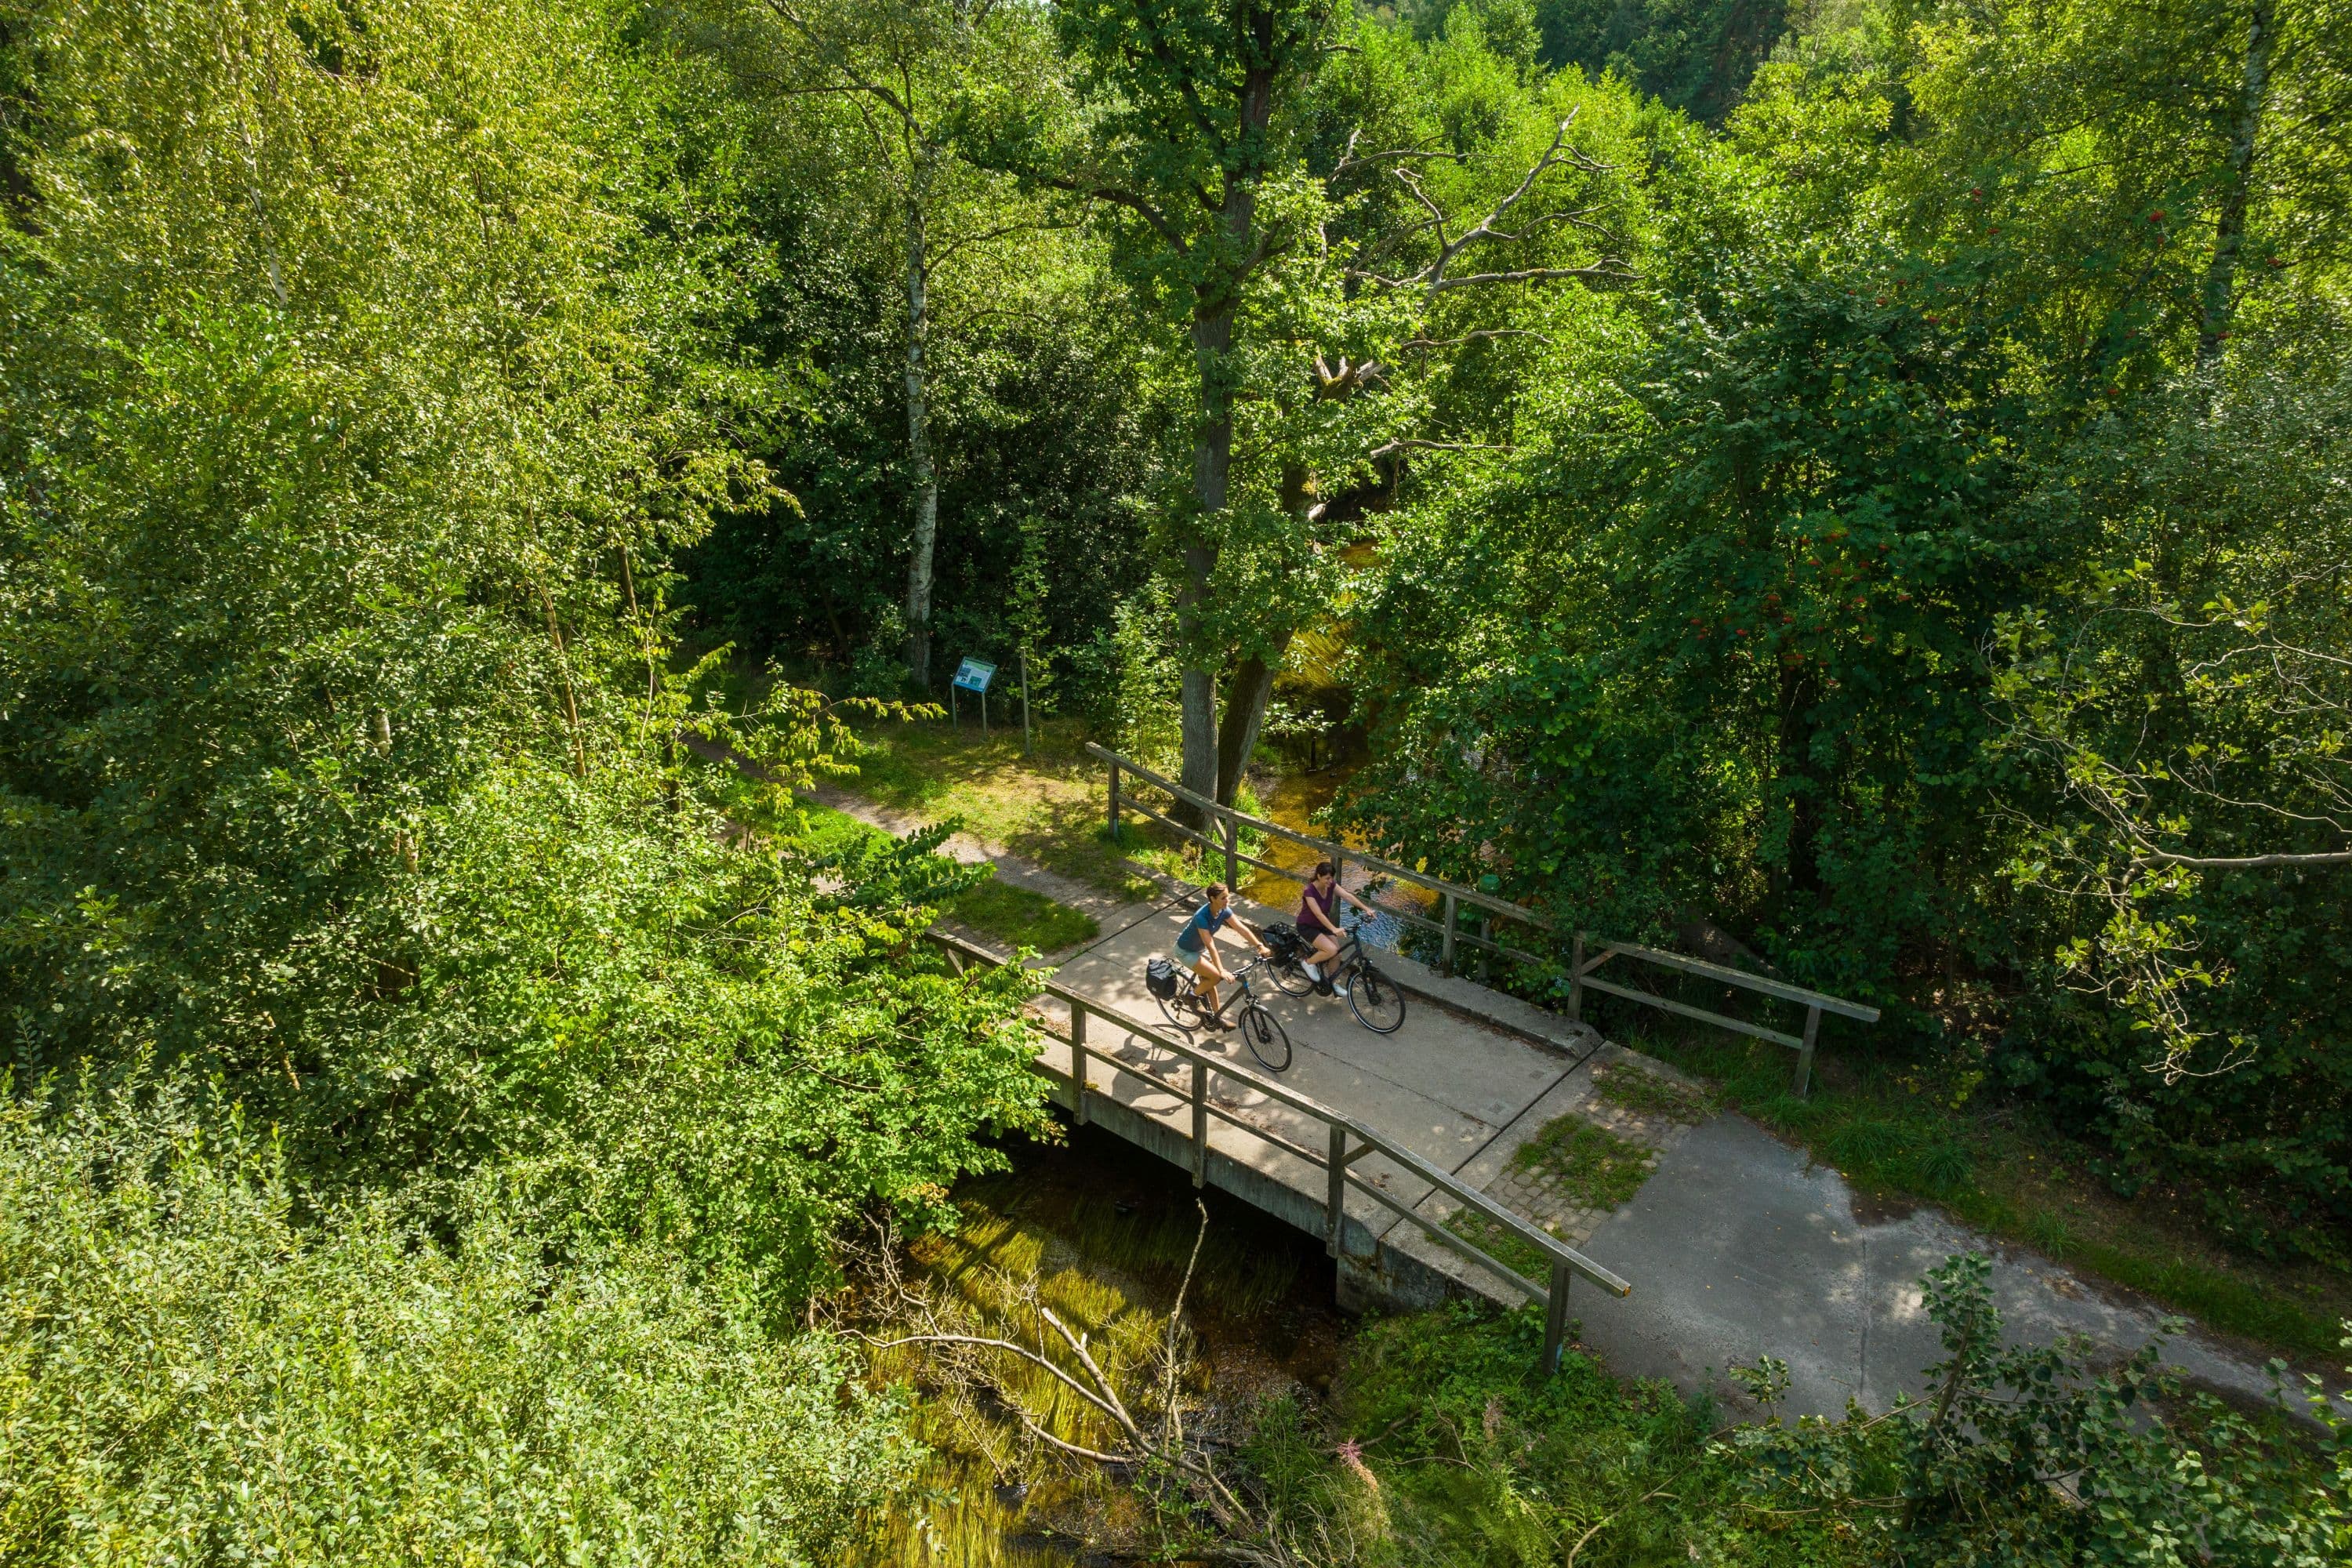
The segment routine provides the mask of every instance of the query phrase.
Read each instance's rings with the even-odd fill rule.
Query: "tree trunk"
[[[1215,554],[1207,528],[1226,503],[1234,434],[1232,338],[1243,285],[1263,258],[1255,255],[1255,206],[1258,169],[1248,167],[1226,174],[1220,216],[1220,249],[1210,278],[1196,290],[1192,334],[1200,384],[1194,460],[1194,531],[1184,550],[1184,575],[1177,604],[1180,636],[1183,638],[1181,689],[1181,783],[1199,795],[1218,797],[1219,746],[1213,671],[1200,643],[1199,627]],[[1247,72],[1236,98],[1242,140],[1263,137],[1271,121],[1274,79],[1270,68],[1260,67]],[[1273,13],[1261,5],[1243,19],[1262,58],[1270,51]],[[1187,808],[1178,819],[1197,825],[1198,814]]]
[[[1218,739],[1216,799],[1229,807],[1236,803],[1238,787],[1255,745],[1276,670],[1291,637],[1286,634],[1268,659],[1254,656],[1244,659],[1228,683]]]
[[[2269,58],[2273,43],[2272,0],[2252,0],[2240,100],[2231,126],[2226,180],[2217,220],[2215,244],[2201,291],[2198,363],[2207,366],[2219,358],[2234,308],[2238,270],[2251,188],[2251,175],[2267,95]]]
[[[1822,813],[1822,794],[1828,786],[1812,756],[1814,736],[1811,710],[1818,698],[1812,680],[1796,668],[1783,668],[1779,685],[1778,776],[1782,788],[1789,792],[1791,815],[1787,859],[1786,884],[1788,890],[1811,895],[1820,892],[1817,848]]]
[[[1286,629],[1265,657],[1253,655],[1244,659],[1228,684],[1217,748],[1216,800],[1229,807],[1236,803],[1238,787],[1256,742],[1275,678],[1295,632]],[[1280,477],[1279,503],[1283,511],[1304,527],[1311,491],[1310,477],[1302,463],[1286,462]]]
[[[1222,301],[1195,318],[1192,332],[1200,389],[1194,458],[1194,532],[1183,550],[1183,576],[1177,601],[1178,630],[1182,642],[1181,783],[1204,797],[1217,795],[1218,769],[1214,677],[1199,647],[1199,626],[1215,555],[1203,533],[1207,521],[1225,507],[1234,433],[1229,359],[1234,316],[1230,301]],[[1199,826],[1202,814],[1179,801],[1176,819]]]
[[[906,597],[908,673],[915,687],[928,693],[930,680],[930,622],[938,504],[938,485],[929,440],[926,355],[928,326],[926,230],[929,155],[921,153],[913,163],[908,193],[906,292],[908,313],[905,372],[909,458],[914,488],[915,512]]]

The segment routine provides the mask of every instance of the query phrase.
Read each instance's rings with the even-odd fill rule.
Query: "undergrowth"
[[[1543,1325],[1533,1308],[1507,1314],[1458,1301],[1432,1311],[1372,1322],[1361,1330],[1327,1410],[1280,1398],[1264,1407],[1242,1455],[1283,1527],[1334,1563],[1418,1564],[1579,1564],[1580,1568],[1634,1563],[1842,1564],[1867,1560],[1837,1531],[1810,1518],[1776,1516],[1745,1506],[1738,1458],[1709,1444],[1725,1425],[1706,1399],[1685,1400],[1662,1383],[1622,1384],[1591,1357],[1571,1348],[1550,1378],[1535,1372]]]

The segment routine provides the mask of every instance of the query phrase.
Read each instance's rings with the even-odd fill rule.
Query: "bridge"
[[[1523,1155],[1556,1127],[1593,1121],[1658,1154],[1683,1128],[1594,1100],[1595,1070],[1639,1070],[1673,1082],[1672,1070],[1606,1042],[1580,1017],[1587,988],[1784,1045],[1795,1053],[1794,1089],[1804,1091],[1823,1013],[1875,1020],[1877,1010],[1719,964],[1633,944],[1570,938],[1568,1012],[1557,1016],[1452,973],[1457,958],[1513,964],[1545,962],[1504,934],[1514,924],[1553,938],[1543,915],[1496,897],[1217,805],[1120,755],[1089,747],[1108,771],[1108,818],[1115,834],[1124,814],[1148,818],[1203,847],[1204,862],[1238,884],[1244,864],[1301,881],[1301,873],[1243,851],[1242,834],[1289,839],[1358,883],[1372,877],[1422,890],[1433,913],[1390,908],[1401,926],[1428,931],[1434,963],[1384,952],[1379,961],[1412,995],[1414,1010],[1404,1030],[1386,1037],[1360,1029],[1334,1000],[1277,1000],[1296,1056],[1278,1078],[1243,1058],[1237,1036],[1193,1037],[1170,1029],[1141,983],[1147,959],[1166,952],[1192,904],[1183,896],[1110,911],[1105,932],[1044,978],[1041,1010],[1052,1033],[1036,1066],[1076,1123],[1098,1125],[1188,1170],[1195,1185],[1217,1186],[1325,1240],[1343,1305],[1423,1306],[1454,1292],[1544,1308],[1543,1367],[1557,1365],[1576,1280],[1611,1298],[1628,1298],[1638,1286],[1578,1246],[1607,1213],[1584,1205]],[[1801,1035],[1732,1016],[1594,970],[1611,963],[1690,975],[1806,1009]],[[1000,961],[977,945],[944,932],[933,935],[958,966]],[[1171,815],[1176,802],[1194,809],[1197,827]],[[1244,906],[1252,923],[1289,915]],[[1159,791],[1169,809],[1144,804],[1138,790]]]
[[[1414,990],[1403,1030],[1378,1037],[1330,999],[1275,999],[1296,1058],[1277,1078],[1234,1056],[1231,1035],[1194,1040],[1167,1031],[1141,983],[1145,959],[1166,949],[1192,903],[1188,889],[1124,902],[971,839],[950,840],[950,851],[1096,916],[1099,935],[1049,960],[1038,1006],[1050,1035],[1035,1065],[1071,1119],[1097,1125],[1324,1240],[1343,1306],[1412,1306],[1457,1292],[1546,1308],[1545,1363],[1555,1363],[1570,1328],[1620,1375],[1654,1376],[1739,1403],[1722,1373],[1767,1352],[1786,1362],[1793,1380],[1782,1413],[1839,1416],[1850,1399],[1883,1411],[1943,1353],[1916,1288],[1921,1274],[1958,1250],[1992,1253],[1992,1287],[2013,1341],[2041,1343],[2080,1333],[2116,1358],[2158,1333],[2164,1313],[2021,1249],[1995,1243],[1932,1209],[1874,1199],[1742,1116],[1705,1111],[1696,1120],[1640,1115],[1607,1093],[1622,1071],[1675,1082],[1671,1069],[1601,1037],[1580,1016],[1585,993],[1604,994],[1766,1040],[1791,1052],[1793,1089],[1806,1089],[1822,1015],[1871,1020],[1868,1008],[1687,955],[1551,931],[1540,916],[1488,894],[1200,801],[1128,759],[1100,752],[1118,812],[1162,821],[1202,845],[1209,875],[1253,866],[1296,877],[1244,848],[1243,829],[1347,863],[1353,882],[1385,875],[1428,900],[1399,920],[1429,962],[1386,954],[1379,962]],[[1612,1209],[1571,1201],[1521,1156],[1549,1135],[1596,1125],[1647,1150],[1648,1179]],[[2246,1403],[2263,1400],[2271,1385],[2260,1356],[2191,1331],[2165,1352],[2191,1379]],[[1538,1008],[1452,970],[1540,959],[1530,944],[1566,952],[1559,1012]],[[1719,1012],[1729,994],[1803,1013],[1783,1027]],[[835,791],[827,802],[898,833],[918,823]],[[957,965],[1003,962],[977,943],[935,932]],[[1162,806],[1181,800],[1201,813],[1199,828],[1174,822]],[[1287,912],[1244,908],[1244,919],[1287,919]]]

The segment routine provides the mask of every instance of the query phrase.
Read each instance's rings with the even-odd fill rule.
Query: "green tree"
[[[672,675],[666,552],[768,485],[736,437],[769,421],[779,390],[736,346],[732,330],[766,258],[726,217],[735,130],[709,75],[624,37],[625,14],[446,5],[373,17],[194,5],[44,12],[16,42],[42,106],[16,153],[37,203],[7,237],[0,297],[10,321],[0,750],[0,980],[20,1082],[82,1058],[199,1063],[285,1139],[308,1177],[452,1193],[474,1168],[505,1163],[550,1237],[655,1237],[779,1307],[826,1277],[832,1226],[869,1198],[929,1209],[988,1128],[1037,1125],[1017,973],[962,986],[906,947],[940,884],[900,866],[858,867],[872,899],[824,891],[832,871],[728,837],[716,785],[676,744],[681,728],[732,742],[803,784],[848,744],[815,700],[784,688],[748,726],[686,705],[693,677]]]
[[[845,98],[856,123],[851,132],[901,217],[898,269],[904,282],[903,370],[907,457],[913,506],[904,607],[908,677],[919,689],[929,690],[940,478],[934,449],[933,292],[941,268],[962,252],[961,269],[968,274],[1016,237],[1034,237],[1045,220],[1011,184],[956,157],[946,134],[961,99],[973,91],[1034,94],[1045,72],[1040,29],[1019,9],[953,0],[875,0],[813,5],[795,0],[762,0],[731,16],[727,49],[739,82],[757,96]]]

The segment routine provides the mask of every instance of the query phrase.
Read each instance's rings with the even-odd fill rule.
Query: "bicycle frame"
[[[1225,1000],[1213,1010],[1200,1004],[1200,981],[1189,969],[1184,971],[1187,994],[1202,1016],[1220,1018],[1243,997],[1256,1000],[1251,977],[1269,962],[1265,956],[1254,956],[1226,974],[1219,984],[1233,987]]]

